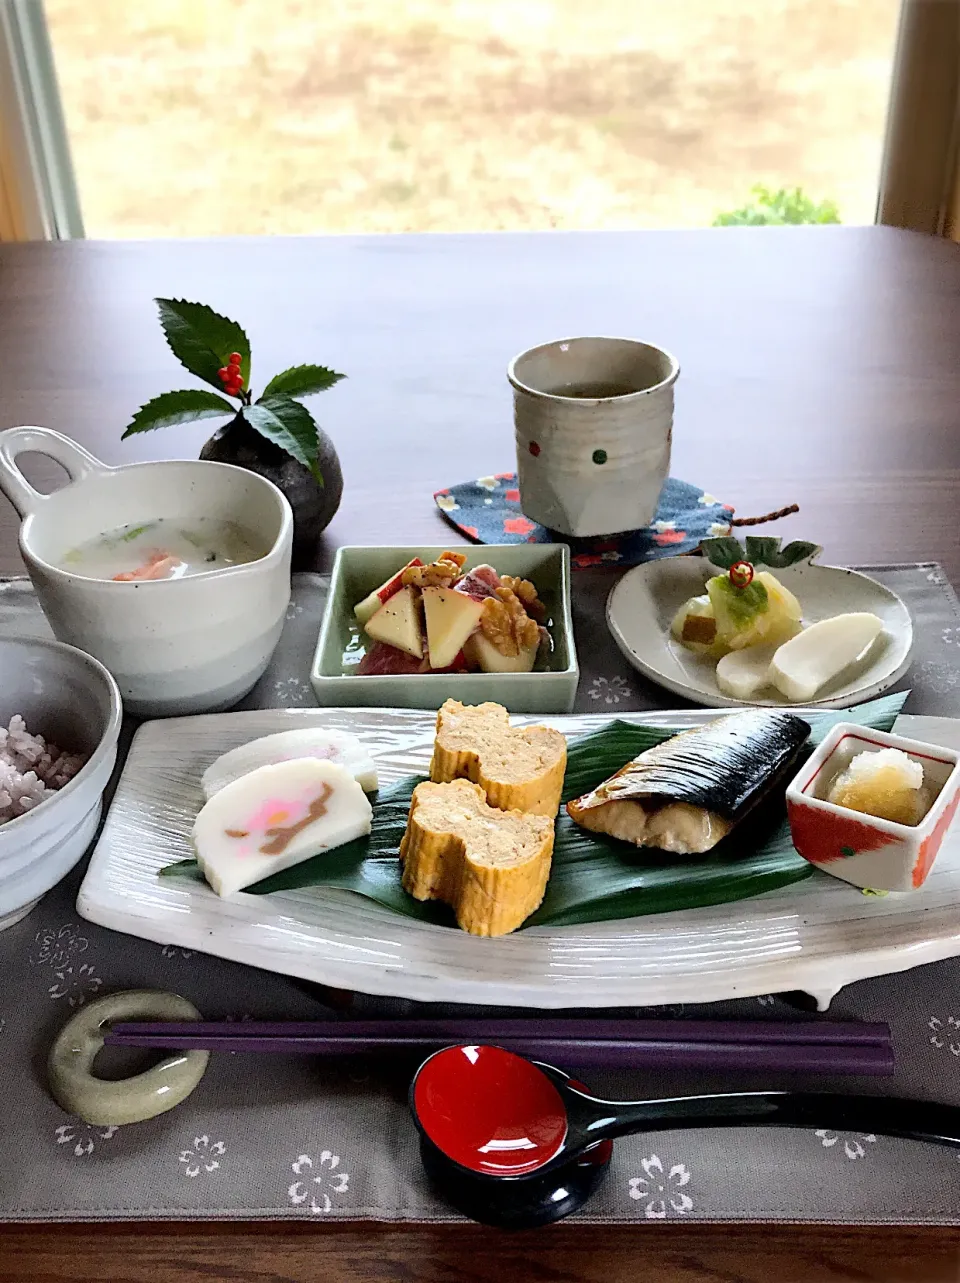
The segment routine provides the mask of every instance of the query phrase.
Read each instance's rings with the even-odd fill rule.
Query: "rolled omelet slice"
[[[489,805],[482,787],[465,779],[442,783],[423,782],[414,789],[406,830],[400,849],[403,888],[418,900],[438,899],[452,905],[460,928],[477,936],[499,936],[517,929],[541,903],[549,876],[554,842],[553,819],[516,810],[501,810]]]
[[[430,770],[431,781],[441,783],[463,778],[478,784],[490,805],[503,810],[517,810],[555,818],[559,807],[567,759],[566,739],[560,732],[544,726],[513,728],[506,709],[494,702],[471,706],[449,698],[438,711],[436,739]]]

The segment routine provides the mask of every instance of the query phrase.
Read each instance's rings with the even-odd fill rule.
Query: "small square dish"
[[[815,866],[857,887],[887,891],[911,891],[924,884],[960,803],[960,755],[955,751],[846,722],[836,725],[786,790],[787,806],[793,841],[798,852]],[[863,804],[871,792],[876,806],[902,818],[898,822],[828,799],[839,781],[840,795]],[[898,758],[870,762],[879,752],[898,749]],[[918,822],[901,822],[915,806]]]
[[[535,586],[546,613],[545,623],[552,645],[541,647],[531,672],[465,672],[461,671],[370,673],[356,672],[369,642],[353,610],[416,559],[429,566],[450,546],[344,546],[338,550],[310,679],[320,705],[438,709],[448,697],[474,704],[492,700],[517,713],[565,713],[573,710],[579,675],[572,624],[569,549],[566,544],[532,545],[486,545],[456,549],[466,555],[464,572],[489,564],[500,574],[530,580]]]

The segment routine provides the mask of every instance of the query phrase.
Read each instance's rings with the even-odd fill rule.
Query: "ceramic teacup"
[[[676,360],[658,347],[631,339],[583,336],[537,346],[515,357],[507,369],[514,396],[518,477],[522,510],[530,518],[555,531],[572,536],[594,536],[634,530],[647,525],[655,515],[659,495],[669,470],[675,384],[680,370]]]
[[[148,462],[110,468],[67,437],[42,427],[19,427],[0,433],[0,487],[21,514],[20,549],[41,605],[56,637],[97,657],[116,677],[127,711],[139,716],[167,716],[219,711],[231,707],[249,691],[265,669],[280,636],[290,595],[290,566],[293,522],[289,503],[276,486],[256,474],[230,465],[199,461]],[[186,523],[201,516],[236,523],[252,534],[265,551],[257,560],[178,579],[126,582],[86,577],[65,567],[64,556],[72,549],[113,529],[162,517]],[[17,465],[17,457],[28,450],[50,456],[66,468],[71,484],[45,496],[31,486]]]

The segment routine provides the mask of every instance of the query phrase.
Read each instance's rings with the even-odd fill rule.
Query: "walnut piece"
[[[501,578],[501,585],[515,594],[521,602],[527,614],[539,623],[545,622],[546,611],[539,597],[536,586],[531,581],[504,574]]]
[[[449,587],[461,577],[463,565],[466,559],[465,554],[449,551],[444,551],[436,561],[425,566],[409,566],[402,572],[401,581],[404,586],[412,585],[421,589],[428,586]]]
[[[480,623],[483,634],[503,656],[516,657],[522,651],[539,644],[540,633],[538,624],[528,615],[520,598],[512,589],[502,585],[497,590],[497,595],[484,600]]]

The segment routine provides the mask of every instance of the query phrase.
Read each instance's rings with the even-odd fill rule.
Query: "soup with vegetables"
[[[266,549],[259,545],[251,533],[235,523],[207,517],[198,517],[185,524],[176,519],[164,518],[117,528],[87,541],[66,553],[60,563],[63,569],[85,577],[123,582],[182,578],[253,561],[265,555]]]

